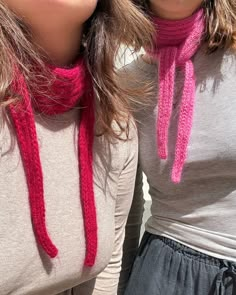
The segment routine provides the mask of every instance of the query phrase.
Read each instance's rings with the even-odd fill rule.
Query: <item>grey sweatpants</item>
[[[228,261],[214,258],[191,249],[181,244],[169,239],[147,233],[145,233],[140,246],[139,252],[134,263],[129,282],[124,295],[229,295],[236,294],[236,264]]]

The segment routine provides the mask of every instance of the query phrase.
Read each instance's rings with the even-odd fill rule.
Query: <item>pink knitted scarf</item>
[[[184,165],[187,155],[187,149],[190,137],[192,125],[195,94],[195,78],[194,67],[191,59],[199,48],[204,31],[205,25],[203,10],[201,9],[188,18],[181,20],[173,21],[161,19],[157,17],[153,19],[157,29],[157,34],[154,49],[150,54],[159,61],[159,95],[158,108],[157,131],[157,136],[158,154],[161,159],[168,159],[168,131],[172,114],[175,83],[176,67],[180,68],[184,73],[184,81],[182,97],[180,107],[179,120],[174,162],[172,172],[172,181],[176,183],[180,182]]]
[[[57,256],[58,250],[52,241],[47,231],[45,216],[44,188],[43,181],[43,171],[40,159],[40,153],[36,130],[34,115],[34,111],[51,116],[64,113],[74,108],[80,101],[80,106],[82,107],[78,129],[78,169],[80,173],[80,189],[81,201],[83,209],[86,244],[86,251],[85,266],[92,266],[95,262],[97,250],[97,229],[96,212],[93,187],[93,149],[94,127],[94,99],[91,79],[86,68],[84,61],[81,59],[73,68],[67,69],[49,67],[56,79],[47,90],[47,96],[35,92],[32,100],[24,79],[20,74],[13,84],[13,91],[22,98],[20,102],[15,105],[10,105],[10,113],[15,129],[23,163],[28,187],[32,223],[37,241],[44,251],[52,258]]]

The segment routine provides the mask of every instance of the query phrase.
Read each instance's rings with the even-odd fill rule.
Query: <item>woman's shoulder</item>
[[[113,130],[117,133],[117,137],[98,136],[95,138],[94,153],[94,173],[98,176],[98,180],[101,186],[101,187],[106,185],[105,181],[109,175],[109,179],[113,179],[114,183],[118,184],[120,175],[126,168],[128,164],[133,165],[137,165],[138,151],[138,139],[137,130],[133,119],[131,119],[126,123],[125,120],[117,122],[114,121],[112,125]],[[126,128],[124,131],[124,127]],[[129,126],[126,125],[129,124]]]
[[[129,97],[130,108],[134,117],[137,122],[142,118],[144,113],[150,113],[150,108],[155,107],[157,102],[156,99],[157,75],[157,65],[148,63],[144,60],[142,55],[141,55],[118,71],[118,75],[120,87],[132,94]]]
[[[113,141],[115,144],[120,143],[127,146],[129,145],[129,142],[135,143],[138,140],[137,129],[136,123],[134,118],[131,114],[125,113],[124,113],[122,118],[118,123],[117,121],[113,121],[112,127],[116,134],[118,138]]]
[[[102,151],[103,156],[108,154],[114,158],[122,156],[122,158],[129,153],[130,149],[138,145],[138,134],[135,120],[134,120],[133,116],[125,112],[120,119],[112,122],[113,135],[111,136],[108,135],[96,136],[96,140],[95,140],[97,151]]]

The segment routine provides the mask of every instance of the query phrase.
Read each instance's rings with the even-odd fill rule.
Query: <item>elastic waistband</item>
[[[216,258],[200,252],[189,247],[169,238],[162,236],[156,235],[146,232],[145,231],[143,238],[144,239],[146,245],[146,243],[150,243],[155,240],[158,240],[163,243],[167,246],[171,248],[174,252],[180,253],[186,257],[195,260],[214,266],[216,266],[220,268],[226,265],[226,260]],[[235,267],[236,269],[236,264],[235,262],[227,261],[227,264]]]

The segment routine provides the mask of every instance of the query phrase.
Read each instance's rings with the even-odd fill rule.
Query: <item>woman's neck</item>
[[[37,45],[44,55],[45,55],[49,58],[50,62],[55,64],[59,66],[64,66],[69,65],[74,62],[79,53],[82,38],[83,26],[65,26],[67,25],[61,26],[54,26],[53,25],[41,26],[39,29],[35,28],[32,29],[33,40]]]
[[[170,20],[179,20],[187,18],[190,16],[197,10],[201,7],[203,1],[201,0],[188,1],[189,4],[184,3],[184,1],[179,1],[179,3],[175,2],[176,3],[172,4],[173,1],[168,1],[171,3],[167,3],[167,2],[163,4],[163,0],[160,4],[159,2],[161,1],[151,0],[150,1],[150,8],[152,12],[154,15],[163,19]]]
[[[87,1],[74,1],[62,0],[58,1],[48,0],[47,1],[43,0],[38,1],[32,0],[2,0],[5,5],[29,28],[33,41],[38,47],[43,54],[47,56],[50,62],[54,63],[58,66],[63,66],[70,65],[75,59],[79,53],[79,48],[80,50],[84,25],[91,16],[96,8],[97,0]]]
[[[185,7],[185,9],[179,9],[181,10],[175,9],[171,9],[166,4],[161,5],[163,4],[158,5],[158,1],[152,0],[150,0],[150,8],[153,15],[159,18],[171,21],[183,20],[186,19],[192,15],[200,8],[202,4],[202,0],[194,0],[195,4],[194,2],[190,7]],[[147,53],[143,55],[142,54],[142,58],[145,63],[152,64],[156,64],[157,60]]]

